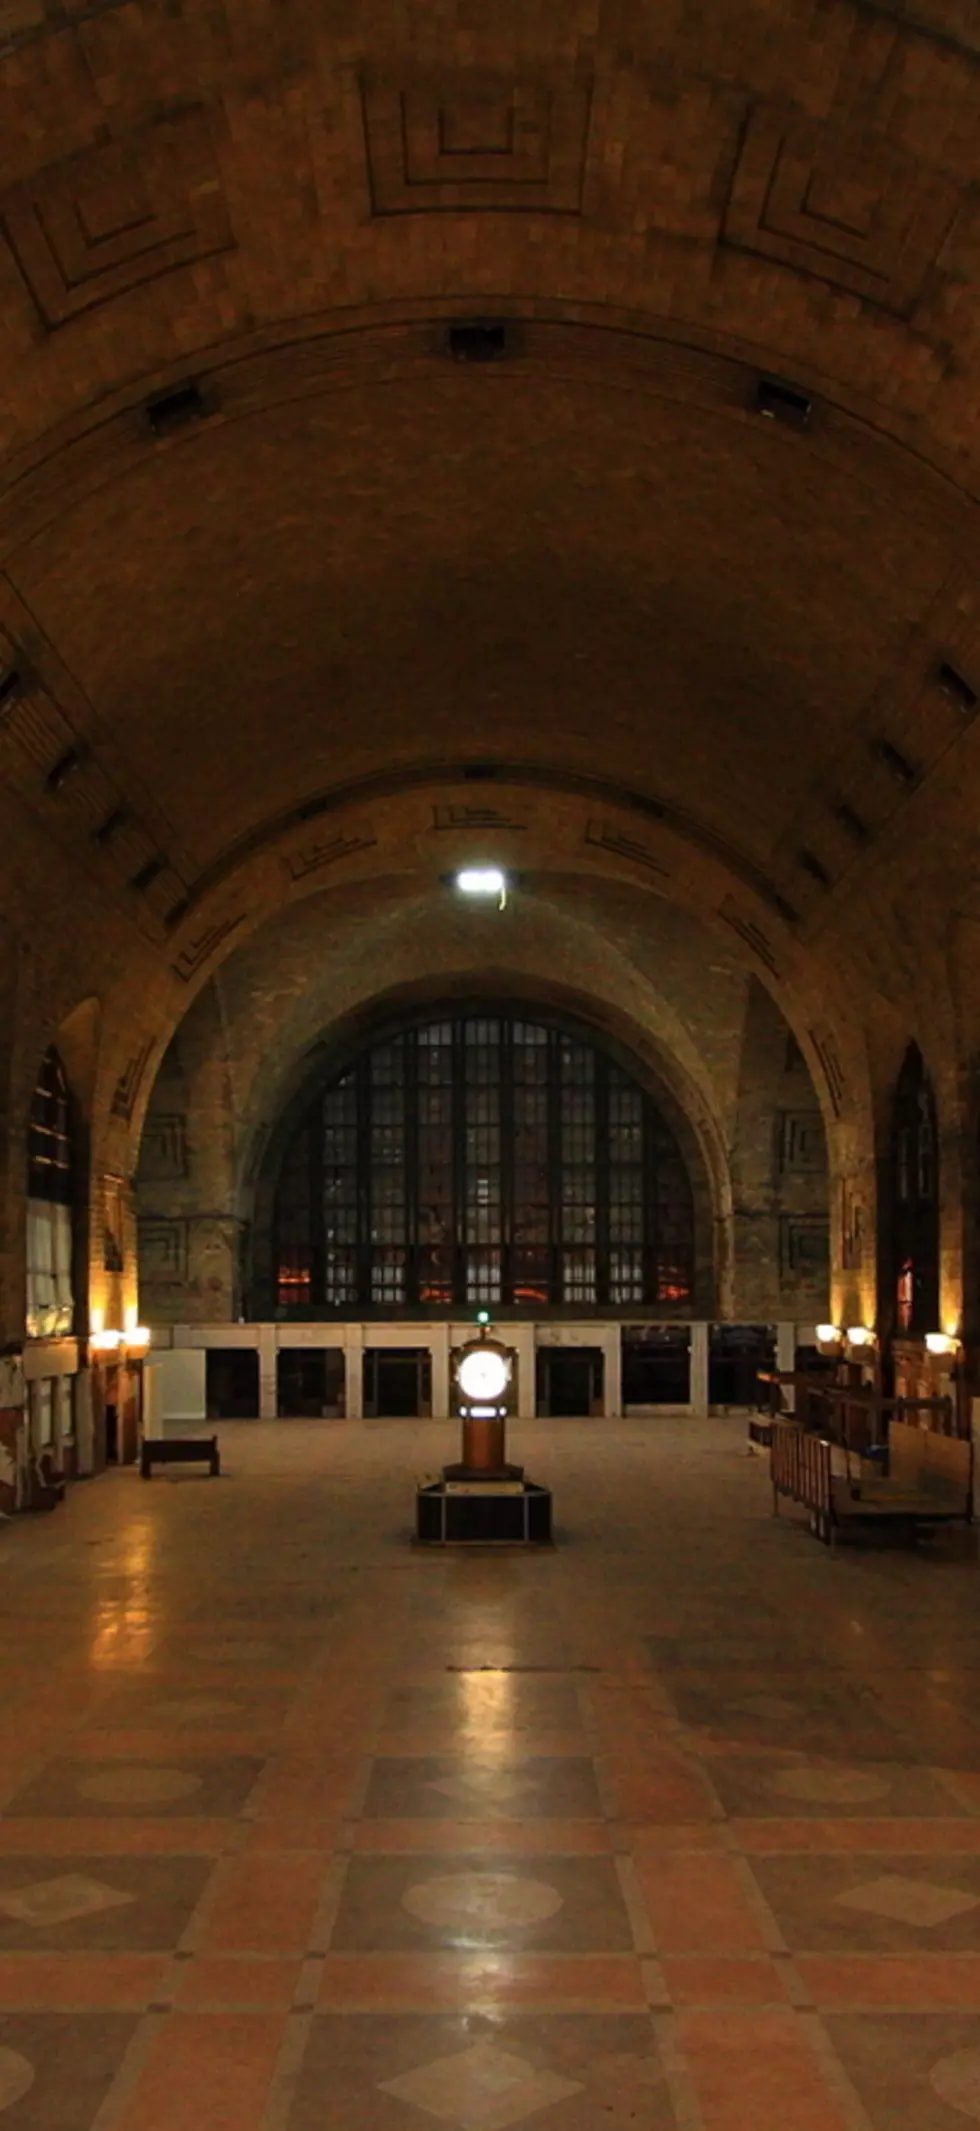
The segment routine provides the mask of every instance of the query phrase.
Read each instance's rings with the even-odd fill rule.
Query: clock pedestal
[[[536,1546],[552,1543],[551,1491],[527,1479],[523,1467],[506,1462],[506,1405],[477,1403],[466,1396],[461,1369],[462,1460],[444,1467],[440,1478],[421,1482],[416,1493],[416,1543],[423,1546]]]

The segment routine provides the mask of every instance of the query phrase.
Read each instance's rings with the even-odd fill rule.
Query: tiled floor
[[[771,1520],[764,1462],[747,1455],[742,1422],[532,1423],[513,1429],[512,1451],[554,1486],[560,1543],[552,1554],[415,1554],[409,1542],[414,1477],[455,1454],[454,1431],[427,1423],[237,1425],[222,1430],[223,1479],[119,1473],[74,1491],[58,1514],[0,1528],[0,2128],[11,2131],[665,2131],[956,2131],[980,2116],[980,1586],[970,1540],[829,1554],[788,1519]]]

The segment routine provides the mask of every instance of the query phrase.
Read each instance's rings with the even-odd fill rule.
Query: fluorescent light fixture
[[[454,877],[454,885],[459,893],[474,898],[496,898],[501,909],[505,908],[507,893],[507,876],[500,867],[469,867],[459,870]]]

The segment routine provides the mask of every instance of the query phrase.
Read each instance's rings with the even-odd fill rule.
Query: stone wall
[[[827,1313],[828,1180],[826,1142],[817,1096],[801,1053],[773,999],[710,934],[662,901],[643,909],[625,889],[604,908],[604,956],[593,937],[587,900],[571,889],[559,909],[530,897],[503,917],[494,941],[494,987],[546,1004],[573,998],[595,1028],[630,1048],[685,1145],[695,1186],[698,1272],[695,1314],[767,1321]],[[248,1273],[281,1149],[280,1117],[303,1100],[302,1090],[380,1009],[461,994],[469,954],[474,985],[490,982],[474,953],[487,945],[486,919],[443,915],[441,953],[439,911],[372,905],[340,921],[336,898],[322,897],[263,930],[200,995],[166,1051],[147,1111],[138,1170],[141,1315],[159,1323],[221,1321],[250,1306]],[[373,988],[382,969],[388,981],[380,994]]]

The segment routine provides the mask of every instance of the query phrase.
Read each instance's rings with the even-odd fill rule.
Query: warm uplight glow
[[[91,1338],[90,1345],[94,1351],[108,1353],[116,1351],[122,1343],[123,1335],[119,1329],[105,1329],[94,1333]]]
[[[925,1335],[925,1344],[929,1352],[935,1355],[948,1355],[954,1353],[960,1344],[956,1337],[943,1332],[930,1332]]]
[[[501,909],[506,905],[507,881],[505,873],[498,867],[478,868],[464,868],[455,874],[455,886],[460,893],[473,898],[496,898]]]
[[[876,1335],[873,1329],[863,1325],[848,1327],[847,1332],[847,1339],[851,1345],[860,1347],[874,1344]]]

